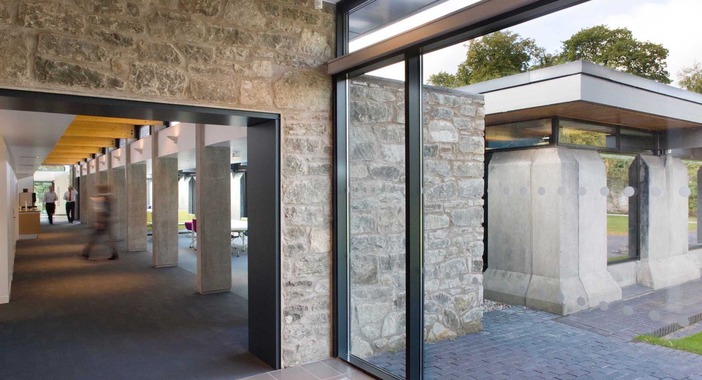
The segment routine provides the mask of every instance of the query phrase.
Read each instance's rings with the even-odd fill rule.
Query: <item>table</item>
[[[239,250],[237,250],[234,245],[234,240],[241,237],[242,245],[241,249],[246,250],[247,248],[247,242],[248,220],[231,220],[232,244],[232,252],[236,251],[238,258],[239,254]]]
[[[19,231],[20,239],[33,239],[37,238],[40,231],[40,211],[31,210],[27,211],[19,211]]]

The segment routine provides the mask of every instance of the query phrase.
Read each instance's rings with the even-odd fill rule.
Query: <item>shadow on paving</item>
[[[247,352],[247,302],[233,292],[203,296],[195,292],[196,276],[180,267],[153,269],[151,256],[145,252],[131,253],[121,252],[120,261],[84,260],[79,255],[92,230],[84,226],[65,224],[43,225],[39,239],[18,241],[10,304],[0,305],[0,379],[179,379],[240,378],[272,370],[268,366]],[[105,250],[102,257],[107,258],[110,254]]]

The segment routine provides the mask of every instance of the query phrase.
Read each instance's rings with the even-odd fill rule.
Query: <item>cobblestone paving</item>
[[[484,331],[452,340],[425,346],[425,379],[664,379],[702,379],[702,356],[653,345],[632,341],[636,335],[649,333],[702,312],[702,280],[688,283],[565,317],[521,307],[515,307],[483,314]],[[404,352],[371,359],[374,363],[399,375],[403,374]],[[689,331],[702,326],[701,322],[690,327]]]

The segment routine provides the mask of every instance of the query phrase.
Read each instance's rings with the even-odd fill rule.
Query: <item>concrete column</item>
[[[129,157],[128,156],[126,168],[126,203],[125,207],[126,211],[126,229],[127,251],[131,252],[138,251],[145,251],[147,247],[146,209],[147,207],[146,197],[147,193],[146,178],[146,163],[129,164]]]
[[[494,153],[488,169],[488,269],[484,274],[485,298],[515,304],[521,304],[559,314],[568,314],[596,306],[603,301],[609,302],[621,299],[621,291],[607,270],[606,249],[606,193],[602,190],[606,183],[604,163],[596,152],[574,150],[562,147]]]
[[[112,235],[116,241],[120,241],[124,240],[126,235],[126,188],[125,167],[120,167],[118,168],[111,168],[109,175],[109,186],[112,194],[113,206],[111,211],[112,215],[112,223],[111,221]]]
[[[230,291],[232,282],[231,271],[231,188],[230,150],[229,146],[220,147],[210,146],[205,146],[204,140],[205,132],[205,125],[198,124],[196,132],[196,169],[197,225],[198,247],[197,255],[198,261],[197,280],[198,292],[203,293],[226,292]]]
[[[87,166],[87,174],[86,178],[85,189],[81,189],[81,193],[84,193],[84,196],[80,197],[85,200],[85,208],[83,209],[85,218],[85,220],[81,219],[81,223],[88,224],[92,223],[93,219],[93,209],[91,203],[91,199],[94,195],[96,190],[97,176],[95,172],[98,166],[92,167],[90,161]]]
[[[607,197],[609,193],[606,176],[606,166],[600,155],[593,151],[581,150],[571,150],[578,165],[578,227],[579,276],[585,290],[589,307],[598,307],[602,301],[608,303],[622,299],[622,291],[608,270],[607,265]]]
[[[692,256],[688,254],[688,198],[689,194],[687,169],[680,159],[669,156],[658,156],[638,155],[629,169],[630,185],[636,189],[636,193],[630,200],[630,211],[633,207],[630,218],[630,231],[638,233],[637,239],[630,237],[630,247],[636,247],[641,258],[637,268],[637,283],[656,289],[677,285],[700,277],[700,271]],[[638,241],[636,246],[631,244]]]
[[[78,206],[78,216],[81,223],[86,224],[88,217],[89,199],[87,193],[87,175],[81,175],[78,179],[79,183]]]
[[[154,134],[153,139],[153,163],[152,167],[153,195],[153,227],[152,231],[153,263],[155,267],[165,267],[176,266],[178,262],[178,181],[177,173],[178,169],[178,157],[158,157],[158,140]]]

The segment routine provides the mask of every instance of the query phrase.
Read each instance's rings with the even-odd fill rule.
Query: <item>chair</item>
[[[237,257],[239,257],[242,250],[246,251],[248,247],[248,231],[233,231],[231,235],[232,254],[236,252]],[[241,239],[241,248],[237,248],[235,245],[235,239]],[[240,220],[245,221],[249,219],[243,216]]]
[[[193,218],[191,222],[185,222],[185,226],[186,230],[190,231],[191,235],[191,242],[189,247],[192,248],[197,249],[196,246],[196,240],[197,224],[197,220]]]

